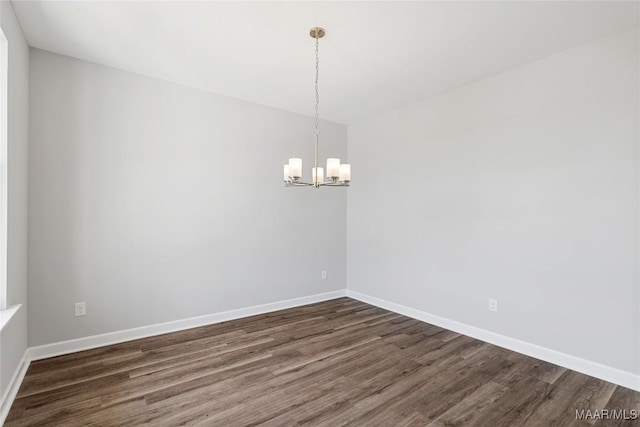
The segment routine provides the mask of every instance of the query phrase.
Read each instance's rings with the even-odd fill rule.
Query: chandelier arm
[[[318,185],[321,186],[331,186],[340,187],[342,186],[347,187],[349,186],[349,182],[347,181],[340,181],[336,182],[324,182]]]
[[[288,181],[284,183],[286,187],[297,187],[316,186],[312,183],[310,183],[299,181]]]

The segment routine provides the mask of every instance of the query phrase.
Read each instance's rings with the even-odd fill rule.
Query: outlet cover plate
[[[84,316],[86,315],[86,302],[77,302],[79,303],[75,303],[75,317]]]

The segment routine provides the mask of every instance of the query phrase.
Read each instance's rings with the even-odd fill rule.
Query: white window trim
[[[21,304],[19,304],[10,307],[4,310],[0,310],[0,331],[7,325],[13,316],[17,313],[21,306]]]

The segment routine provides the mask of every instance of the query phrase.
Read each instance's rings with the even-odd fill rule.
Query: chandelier
[[[325,34],[325,29],[318,27],[314,27],[310,29],[310,36],[315,39],[315,52],[316,62],[315,85],[315,151],[314,166],[312,169],[312,182],[306,182],[302,181],[302,158],[290,158],[288,164],[284,164],[284,182],[286,187],[303,186],[312,186],[318,188],[321,186],[339,186],[348,187],[350,182],[350,177],[351,173],[350,164],[341,164],[339,158],[328,158],[326,164],[326,179],[324,175],[324,169],[318,166],[319,121],[318,116],[319,94],[318,88],[319,72],[319,57],[318,53],[319,41]]]

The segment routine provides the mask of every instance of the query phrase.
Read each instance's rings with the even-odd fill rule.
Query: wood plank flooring
[[[266,425],[271,426],[317,425],[322,426],[639,426],[640,420],[576,420],[576,409],[640,411],[640,393],[347,298],[335,300],[32,362],[6,421],[6,426],[87,426],[172,425],[192,424],[230,426]]]

